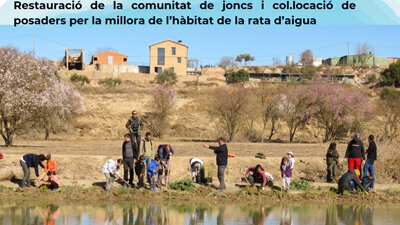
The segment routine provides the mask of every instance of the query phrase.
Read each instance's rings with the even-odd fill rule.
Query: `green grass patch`
[[[304,180],[293,180],[295,181],[291,182],[290,187],[291,189],[298,190],[310,190],[311,186],[308,181]]]
[[[182,180],[176,181],[169,184],[169,187],[172,189],[176,190],[187,191],[191,190],[195,188],[195,185],[194,185],[192,180],[190,179],[184,179]]]

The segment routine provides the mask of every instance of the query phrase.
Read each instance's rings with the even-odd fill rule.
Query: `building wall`
[[[127,60],[127,56],[121,54],[113,51],[110,51],[106,52],[100,53],[92,56],[92,64],[109,64],[109,57],[112,57],[112,61],[111,65],[127,65]],[[97,60],[94,59],[97,57]],[[126,60],[124,60],[125,58]]]
[[[156,68],[161,68],[161,70],[164,70],[172,68],[177,75],[187,75],[187,52],[188,48],[185,46],[176,42],[170,41],[166,41],[150,46],[150,73],[152,74],[157,73]],[[158,65],[158,48],[164,48],[165,50],[164,65]],[[172,54],[172,47],[175,47],[175,55]],[[179,56],[181,59],[180,63],[178,63]]]

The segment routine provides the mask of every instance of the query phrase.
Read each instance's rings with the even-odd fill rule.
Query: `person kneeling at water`
[[[256,167],[252,167],[248,168],[246,172],[243,175],[242,180],[244,180],[250,183],[252,187],[255,183],[259,183],[262,184],[262,189],[263,191],[266,185],[268,181],[269,182],[266,176],[266,174],[264,170],[261,165],[257,164]],[[251,175],[248,173],[252,172],[252,174]]]
[[[47,187],[48,189],[52,190],[56,190],[60,187],[60,183],[59,178],[55,171],[50,171],[47,173],[48,177],[49,178],[42,180]]]
[[[105,186],[106,191],[113,191],[114,187],[113,185],[115,178],[116,174],[120,179],[121,177],[118,171],[121,165],[123,165],[123,160],[121,159],[116,160],[118,161],[111,160],[113,159],[108,159],[102,168],[102,172],[103,172],[106,178],[106,188]]]
[[[340,193],[343,193],[344,190],[351,191],[355,193],[357,192],[356,187],[357,186],[358,187],[368,195],[369,193],[369,192],[365,190],[364,186],[362,185],[357,177],[355,170],[347,170],[349,171],[342,175],[338,182],[338,188]]]

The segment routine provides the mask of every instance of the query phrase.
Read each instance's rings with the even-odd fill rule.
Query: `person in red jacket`
[[[257,164],[256,167],[251,167],[247,169],[243,176],[243,179],[247,180],[251,185],[252,187],[255,183],[259,183],[262,184],[262,189],[263,191],[267,183],[267,179],[265,174],[265,170],[263,169],[261,165]],[[252,175],[249,175],[250,172],[252,172]]]
[[[46,155],[46,162],[47,160],[44,170],[46,172],[56,172],[56,162],[51,158],[51,154],[47,154],[49,155]]]
[[[361,171],[361,163],[364,162],[365,158],[364,146],[360,138],[360,134],[356,133],[353,139],[350,141],[346,150],[345,156],[348,160],[348,169],[351,170],[357,170]]]

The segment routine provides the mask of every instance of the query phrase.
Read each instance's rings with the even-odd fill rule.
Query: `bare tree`
[[[146,113],[144,117],[144,122],[150,130],[155,137],[160,137],[165,134],[166,131],[170,125],[168,122],[168,119],[172,112],[177,102],[177,93],[173,89],[166,86],[160,86],[156,87],[152,94],[152,100],[150,104],[153,111]]]
[[[275,66],[282,65],[282,62],[280,58],[278,57],[273,57],[272,60],[273,65]]]
[[[264,142],[265,134],[266,129],[269,122],[271,123],[271,127],[269,136],[268,140],[271,140],[273,135],[277,132],[278,127],[277,123],[280,116],[279,110],[278,105],[279,107],[279,99],[282,97],[278,93],[276,89],[268,85],[267,82],[261,82],[258,88],[255,89],[255,95],[258,101],[257,105],[258,105],[259,110],[262,123],[261,142]]]
[[[358,62],[354,62],[354,64],[358,64],[358,63],[363,66],[366,65],[367,65],[368,60],[369,60],[373,57],[374,49],[373,47],[366,43],[361,44],[360,42],[358,45],[357,43],[356,52],[357,56],[356,58]]]
[[[199,64],[199,60],[195,58],[191,59],[188,59],[187,62],[187,67],[190,68],[198,68]]]
[[[244,123],[245,112],[249,102],[249,98],[250,94],[248,89],[241,86],[227,86],[229,87],[218,88],[211,92],[208,99],[209,103],[209,108],[208,110],[211,116],[216,117],[222,128],[228,136],[228,140],[231,141],[238,132]]]
[[[237,67],[237,63],[235,61],[232,57],[225,56],[221,58],[219,63],[218,64],[219,67],[226,68],[232,68]]]
[[[313,65],[314,57],[314,56],[313,52],[309,49],[308,49],[304,51],[300,54],[300,60],[299,62],[304,66],[309,65]]]
[[[282,93],[282,99],[280,102],[279,109],[282,115],[282,119],[286,124],[289,130],[289,141],[293,142],[296,132],[304,128],[311,117],[312,112],[306,94],[306,89],[307,88],[293,85],[287,85],[285,89],[281,89]]]

